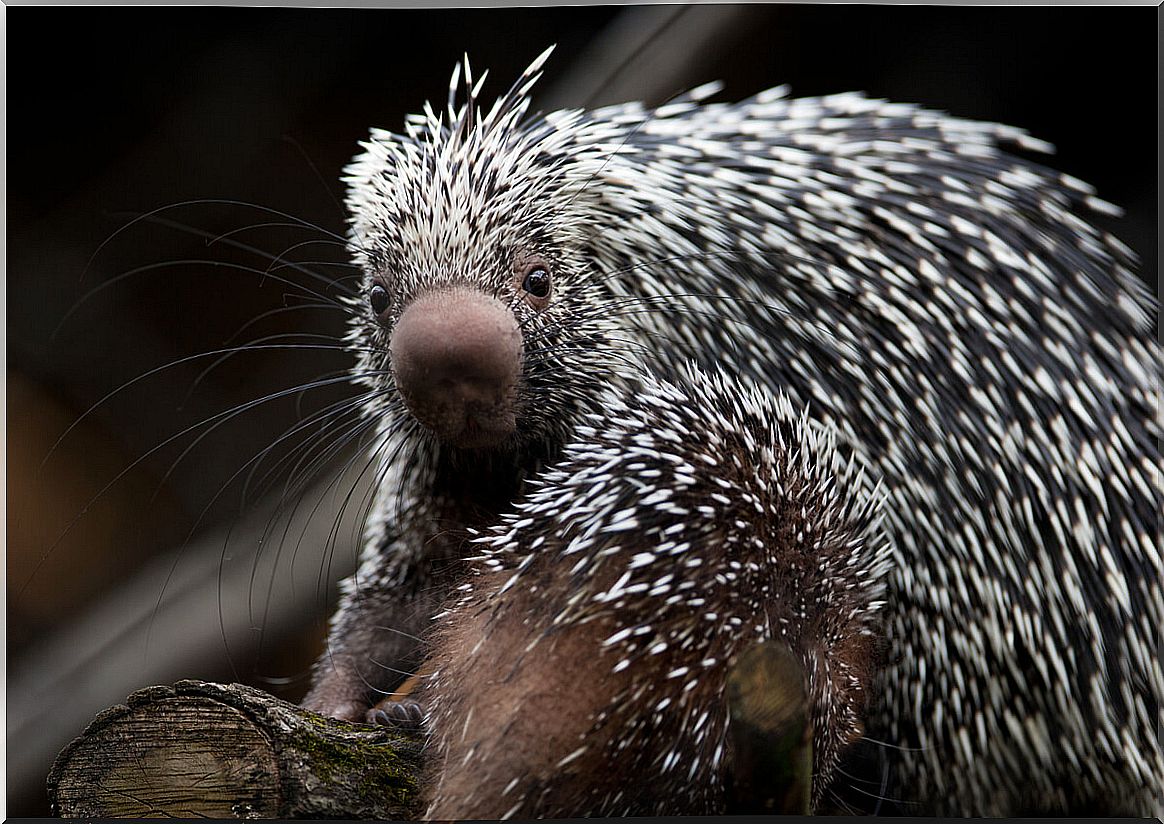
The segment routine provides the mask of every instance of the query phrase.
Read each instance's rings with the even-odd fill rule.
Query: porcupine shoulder
[[[883,676],[886,709],[875,725],[896,795],[930,813],[997,814],[1096,808],[1138,813],[1157,810],[1164,760],[1155,730],[1164,683],[1156,651],[1156,629],[1164,620],[1157,519],[1162,494],[1155,300],[1136,280],[1131,253],[1082,217],[1090,210],[1112,211],[1083,183],[1003,151],[1046,149],[1021,131],[850,94],[794,101],[778,89],[737,104],[703,104],[706,88],[654,110],[636,104],[523,119],[538,63],[478,122],[467,105],[443,119],[431,111],[411,120],[406,136],[376,133],[350,171],[354,247],[369,281],[354,335],[370,375],[383,372],[397,317],[428,286],[481,288],[515,310],[530,357],[516,381],[530,410],[544,400],[553,412],[516,423],[512,432],[554,432],[539,441],[551,460],[585,405],[594,403],[612,368],[633,356],[666,375],[685,359],[729,366],[835,421],[841,437],[885,480],[889,527],[898,558],[890,575],[890,662]],[[422,398],[417,419],[382,377],[383,405],[401,413],[383,432],[417,431],[426,416],[441,440],[439,411]],[[417,569],[406,550],[368,563],[369,576]],[[386,506],[373,521],[399,521]],[[531,344],[527,326],[544,336]]]
[[[614,392],[577,430],[577,439],[505,517],[479,540],[485,552],[454,608],[440,617],[429,676],[417,697],[430,713],[429,817],[442,819],[723,813],[728,728],[726,686],[728,666],[749,645],[774,638],[786,642],[805,674],[813,727],[813,798],[819,801],[841,755],[860,735],[876,659],[888,543],[879,525],[878,491],[856,461],[835,448],[831,432],[793,409],[785,398],[692,370],[676,385],[653,381],[633,397]]]

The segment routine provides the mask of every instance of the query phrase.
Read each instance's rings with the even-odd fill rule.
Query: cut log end
[[[126,703],[100,714],[85,732],[60,754],[49,776],[48,787],[53,813],[64,818],[165,817],[233,819],[306,817],[401,818],[414,817],[421,739],[396,730],[352,724],[321,717],[249,687],[188,681],[171,688],[155,687],[136,693]]]

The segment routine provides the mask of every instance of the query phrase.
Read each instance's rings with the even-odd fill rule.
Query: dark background
[[[1145,280],[1157,284],[1157,10],[1150,8],[984,8],[756,5],[678,9],[613,7],[481,10],[7,9],[7,350],[9,815],[44,815],[43,780],[51,755],[97,711],[122,699],[83,686],[101,675],[104,656],[81,664],[84,644],[68,642],[79,623],[102,624],[144,565],[207,529],[242,518],[237,483],[214,499],[237,469],[309,410],[343,395],[342,388],[264,403],[216,430],[174,466],[190,436],[150,456],[153,446],[225,409],[347,366],[346,354],[320,350],[249,353],[198,377],[210,360],[176,366],[131,386],[80,422],[47,459],[54,442],[88,407],[141,372],[222,346],[254,318],[239,340],[289,333],[340,334],[339,312],[301,308],[267,316],[273,310],[300,305],[301,289],[238,267],[267,268],[268,259],[231,246],[228,239],[304,261],[345,261],[325,231],[343,234],[341,170],[371,125],[400,131],[404,114],[445,97],[449,71],[467,50],[477,71],[491,69],[484,99],[501,90],[549,43],[559,44],[535,96],[535,106],[580,105],[638,97],[654,101],[712,78],[726,81],[720,99],[735,99],[784,82],[799,96],[854,90],[1026,128],[1059,148],[1048,163],[1096,185],[1099,195],[1127,210],[1121,221],[1102,221],[1142,256]],[[260,645],[192,654],[153,678],[243,678],[294,699],[306,688],[306,667],[318,649],[331,588],[319,586],[313,608]],[[83,719],[44,735],[41,749],[11,736],[21,685],[46,703],[66,703]],[[238,201],[285,212],[322,228],[257,227],[208,244],[208,238],[285,218],[205,199]],[[183,202],[159,216],[117,233],[133,216]],[[126,277],[79,303],[88,290],[127,272],[166,263]],[[331,278],[348,274],[344,267],[313,263],[312,270]],[[55,672],[51,663],[76,652],[78,665]],[[105,492],[102,488],[141,455],[142,462]],[[164,586],[145,584],[159,604],[165,608]],[[299,284],[311,283],[304,274],[278,269]]]

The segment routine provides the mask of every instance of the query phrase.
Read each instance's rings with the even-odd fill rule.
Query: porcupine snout
[[[502,302],[475,289],[456,288],[423,295],[407,306],[396,325],[390,341],[390,358],[398,389],[411,414],[442,441],[456,447],[477,449],[499,445],[516,430],[515,394],[523,355],[522,335],[512,312]]]

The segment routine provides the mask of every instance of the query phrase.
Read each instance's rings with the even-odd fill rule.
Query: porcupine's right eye
[[[389,296],[387,290],[379,284],[372,285],[369,295],[369,301],[372,309],[377,317],[381,316],[387,309],[389,304]]]

